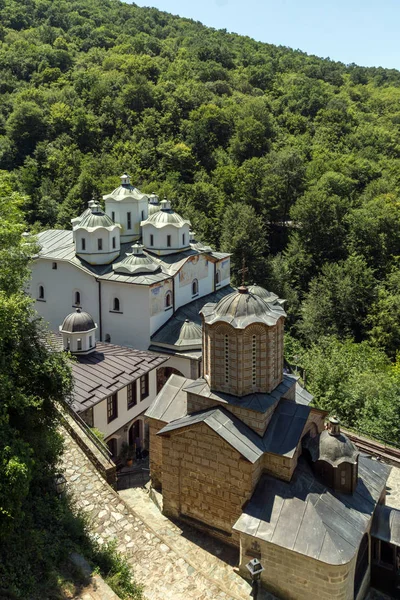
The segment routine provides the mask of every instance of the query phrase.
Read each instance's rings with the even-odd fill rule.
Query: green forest
[[[397,356],[400,339],[400,71],[358,67],[259,42],[152,9],[125,4],[117,0],[0,0],[0,169],[6,172],[15,191],[24,195],[23,213],[32,231],[47,227],[70,227],[70,219],[80,213],[94,195],[97,199],[118,185],[120,172],[127,170],[140,190],[168,196],[174,208],[190,219],[199,239],[232,253],[234,281],[243,256],[249,269],[249,283],[256,282],[287,298],[286,351],[287,361],[302,372],[318,406],[338,414],[347,426],[400,445],[400,361]]]

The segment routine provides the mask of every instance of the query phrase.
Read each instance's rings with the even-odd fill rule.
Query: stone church
[[[370,584],[371,574],[371,530],[379,506],[385,503],[386,481],[391,468],[360,453],[341,431],[338,420],[331,417],[326,426],[327,413],[310,406],[312,397],[293,376],[283,371],[283,337],[285,314],[282,301],[262,288],[243,286],[215,303],[207,303],[202,309],[203,376],[194,380],[173,374],[146,413],[150,429],[151,485],[162,491],[164,515],[184,521],[240,549],[240,571],[246,575],[245,565],[253,558],[258,558],[263,565],[262,584],[280,598],[296,600],[363,598]]]

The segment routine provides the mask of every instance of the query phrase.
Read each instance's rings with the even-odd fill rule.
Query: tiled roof
[[[317,480],[307,462],[301,457],[290,482],[285,482],[268,475],[262,476],[250,501],[233,527],[234,530],[326,563],[334,565],[346,564],[356,555],[363,535],[367,531],[376,506],[385,487],[390,470],[389,466],[362,456],[359,460],[359,475],[358,484],[354,494],[341,494],[330,489]]]
[[[77,411],[85,410],[124,387],[141,376],[162,365],[169,358],[146,351],[142,351],[120,346],[99,342],[96,346],[96,351],[86,355],[77,356],[76,361],[72,362],[72,367],[74,386],[72,407]]]

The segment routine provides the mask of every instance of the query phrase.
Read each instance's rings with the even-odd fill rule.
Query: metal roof
[[[92,316],[88,313],[83,311],[78,307],[75,312],[71,313],[65,317],[61,327],[61,331],[73,333],[78,332],[86,332],[94,330],[96,327]]]
[[[227,323],[236,328],[244,328],[252,323],[257,322],[264,323],[270,326],[274,325],[280,317],[284,317],[287,315],[279,303],[275,303],[267,302],[258,295],[250,293],[246,287],[242,287],[223,298],[216,304],[208,304],[204,306],[201,312],[207,325],[222,321]]]
[[[132,275],[113,272],[113,265],[121,262],[132,250],[132,243],[121,244],[120,254],[112,263],[105,265],[92,265],[76,255],[72,231],[60,230],[47,230],[38,234],[37,239],[41,248],[37,257],[52,260],[61,260],[69,262],[78,268],[95,277],[102,279],[131,284],[144,285],[151,285],[165,280],[177,273],[191,256],[203,255],[215,259],[214,252],[199,252],[192,249],[162,257],[154,256],[150,252],[146,253],[162,270],[157,273]]]
[[[147,199],[147,195],[140,192],[140,190],[129,183],[127,184],[121,185],[115,189],[110,193],[103,196],[103,200],[113,200],[118,202],[123,201],[128,199],[139,200]]]
[[[221,404],[227,404],[236,405],[251,410],[263,413],[278,403],[281,398],[296,382],[297,378],[289,374],[284,374],[282,382],[269,394],[257,393],[250,394],[243,397],[238,397],[220,392],[211,390],[205,379],[201,378],[191,382],[186,386],[185,391],[214,400]]]
[[[399,547],[400,545],[400,510],[384,505],[378,505],[375,512],[371,530],[371,536]]]
[[[323,430],[318,436],[307,438],[304,443],[306,448],[309,450],[311,457],[314,462],[319,460],[327,462],[333,466],[336,467],[344,462],[355,464],[359,455],[359,451],[345,434],[333,435],[329,430]]]
[[[147,220],[141,221],[141,226],[144,227],[150,225],[157,228],[161,228],[167,225],[171,225],[175,227],[181,227],[184,225],[190,225],[190,221],[185,219],[173,210],[164,208],[161,205],[160,209],[150,214]]]
[[[390,467],[364,456],[359,460],[359,477],[357,487],[353,495],[340,494],[328,488],[316,479],[311,469],[302,456],[290,482],[285,482],[266,475],[262,476],[250,501],[233,527],[237,531],[323,562],[334,565],[346,564],[356,555],[362,537],[367,530],[378,501],[385,487]]]
[[[281,399],[273,414],[270,422],[263,437],[263,446],[265,452],[293,458],[300,440],[310,412],[310,407],[294,402],[291,400]]]
[[[153,344],[161,343],[164,344],[174,345],[176,338],[177,340],[176,333],[187,319],[191,322],[201,327],[202,323],[200,312],[204,305],[212,301],[217,302],[226,295],[231,293],[235,289],[228,285],[212,293],[197,299],[179,308],[171,317],[151,338]],[[201,334],[199,340],[199,347],[202,344]]]
[[[176,420],[166,425],[163,429],[158,432],[159,436],[179,429],[192,426],[201,423],[205,423],[222,438],[234,448],[243,456],[253,464],[262,456],[264,451],[262,440],[257,434],[233,414],[226,410],[220,407],[203,411]]]
[[[260,297],[268,302],[273,302],[277,300],[278,300],[278,296],[274,293],[267,290],[261,286],[260,286],[255,283],[251,284],[253,285],[248,286],[248,289],[250,293],[256,295]]]
[[[173,374],[170,377],[157,396],[145,414],[145,416],[159,420],[167,423],[179,419],[187,414],[187,394],[182,389],[192,380]]]
[[[129,348],[105,343],[97,342],[95,351],[89,354],[76,356],[76,360],[72,362],[72,369],[74,386],[72,407],[79,412],[91,407],[143,375],[158,367],[169,359],[165,356],[160,356],[147,351],[141,351]]]

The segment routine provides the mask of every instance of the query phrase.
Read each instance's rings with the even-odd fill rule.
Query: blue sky
[[[365,66],[380,66],[400,69],[400,0],[230,0],[136,0],[137,6],[153,6],[161,10],[200,21],[206,25],[250,36],[257,40],[302,50],[310,54]]]

